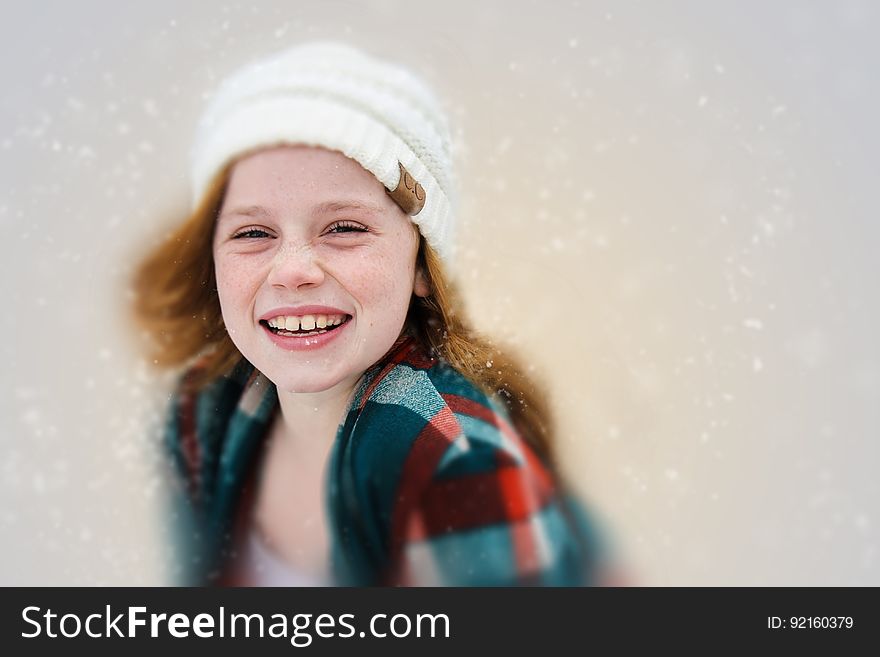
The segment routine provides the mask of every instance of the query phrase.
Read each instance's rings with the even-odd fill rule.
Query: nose
[[[306,286],[318,286],[324,281],[325,273],[312,248],[308,243],[291,244],[287,243],[281,246],[275,256],[268,277],[268,283],[274,287],[282,287],[290,289],[296,289]]]

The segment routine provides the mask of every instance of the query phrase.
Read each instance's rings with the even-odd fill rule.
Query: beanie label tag
[[[395,190],[385,190],[406,214],[412,216],[418,214],[423,208],[425,204],[426,198],[425,190],[413,177],[399,161],[400,176],[398,184]]]

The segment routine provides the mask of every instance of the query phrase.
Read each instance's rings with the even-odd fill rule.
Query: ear
[[[417,297],[428,297],[431,291],[427,278],[422,267],[417,266],[415,273],[413,292]]]

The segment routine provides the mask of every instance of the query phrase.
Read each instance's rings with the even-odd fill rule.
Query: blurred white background
[[[552,390],[568,475],[603,520],[634,583],[652,585],[880,585],[877,464],[880,314],[876,294],[880,91],[877,5],[869,2],[413,2],[293,1],[112,3],[29,2],[5,9],[0,50],[0,224],[2,228],[2,410],[0,414],[0,585],[163,584],[169,551],[159,520],[162,495],[156,432],[170,378],[151,373],[125,329],[127,277],[144,250],[188,210],[188,148],[203,100],[225,74],[247,61],[309,38],[339,38],[418,70],[444,99],[455,126],[463,195],[457,273],[476,325],[515,344]]]

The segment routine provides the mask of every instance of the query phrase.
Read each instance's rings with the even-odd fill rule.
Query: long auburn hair
[[[200,204],[181,225],[150,251],[134,271],[132,317],[146,341],[143,347],[151,363],[162,369],[185,367],[195,360],[200,361],[192,382],[198,389],[230,371],[243,357],[230,338],[223,323],[215,278],[212,246],[215,222],[222,205],[232,163],[216,176]],[[546,394],[531,375],[526,375],[517,358],[468,326],[461,297],[456,286],[449,278],[438,255],[419,233],[417,264],[425,274],[430,292],[426,298],[413,295],[404,327],[414,336],[426,353],[442,358],[490,394],[495,394],[506,406],[515,427],[547,465],[555,468],[554,423]]]

